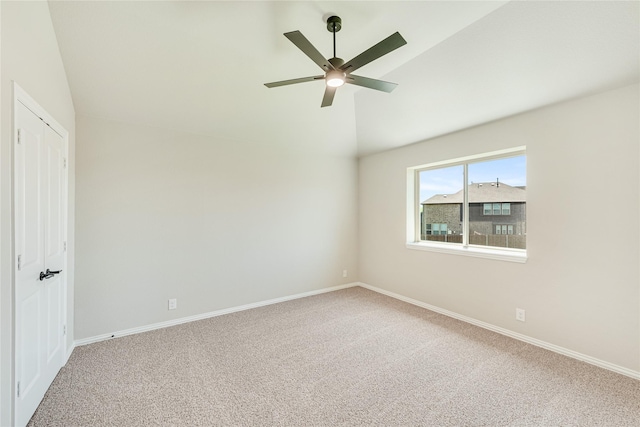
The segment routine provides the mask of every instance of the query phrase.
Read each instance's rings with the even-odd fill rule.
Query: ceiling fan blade
[[[330,63],[309,41],[300,31],[294,31],[292,32],[284,33],[284,35],[321,68],[326,72],[327,71],[335,69]]]
[[[321,107],[324,107],[331,106],[334,98],[337,87],[326,86],[322,102]]]
[[[313,76],[301,78],[287,80],[275,82],[267,83],[263,84],[269,88],[270,88],[300,83],[324,79],[324,78],[323,74],[318,76]]]
[[[370,78],[349,74],[351,75],[347,75],[345,82],[348,83],[368,88],[386,92],[389,93],[393,91],[398,85],[398,84]]]
[[[380,42],[341,66],[340,69],[348,73],[350,73],[380,57],[406,44],[406,40],[397,32]]]

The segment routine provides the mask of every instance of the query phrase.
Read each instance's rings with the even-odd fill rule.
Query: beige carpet
[[[29,424],[33,426],[337,426],[342,425],[419,426],[640,426],[640,382],[363,289],[352,288],[76,348]]]

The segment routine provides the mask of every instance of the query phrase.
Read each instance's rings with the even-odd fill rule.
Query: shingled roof
[[[489,203],[512,202],[526,202],[526,187],[514,187],[503,183],[489,182],[475,183],[468,186],[469,196],[469,203]],[[422,202],[421,205],[434,204],[459,204],[463,203],[463,190],[453,194],[437,194]]]

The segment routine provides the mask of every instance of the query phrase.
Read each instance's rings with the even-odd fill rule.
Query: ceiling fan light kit
[[[345,81],[346,74],[338,70],[332,70],[327,72],[325,79],[326,79],[326,85],[332,87],[339,87],[343,85]]]
[[[336,34],[342,27],[342,20],[337,16],[332,16],[327,19],[327,28],[333,35],[333,58],[326,59],[308,40],[299,30],[283,34],[323,70],[324,75],[312,76],[264,84],[269,88],[318,80],[325,80],[326,87],[321,107],[331,106],[332,104],[336,89],[346,83],[390,93],[398,84],[350,74],[355,70],[406,44],[404,38],[397,32],[388,37],[349,61],[345,63],[343,59],[336,57]]]

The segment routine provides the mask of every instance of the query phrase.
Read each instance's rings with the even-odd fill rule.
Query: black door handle
[[[55,271],[51,271],[48,269],[47,268],[46,272],[41,272],[39,276],[39,280],[42,281],[49,278],[53,277],[57,274],[61,273],[63,271],[61,270]]]
[[[50,270],[47,270],[47,273],[43,272],[41,272],[39,276],[39,280],[42,281],[45,279],[51,278],[55,275],[48,272]]]

